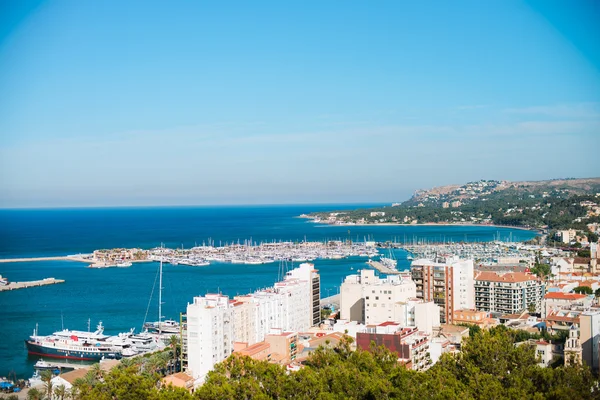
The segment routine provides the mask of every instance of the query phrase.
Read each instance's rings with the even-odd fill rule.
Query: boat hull
[[[73,360],[90,361],[98,361],[104,358],[114,358],[119,359],[121,358],[121,354],[117,352],[93,352],[81,350],[70,350],[43,346],[26,340],[25,342],[28,352],[28,354],[52,358]]]

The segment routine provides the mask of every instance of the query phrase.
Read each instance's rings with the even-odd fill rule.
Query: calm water
[[[172,208],[69,209],[51,210],[0,210],[0,258],[47,256],[90,252],[98,248],[131,247],[152,248],[163,242],[168,247],[190,247],[212,239],[216,244],[248,239],[255,241],[280,239],[285,240],[301,240],[346,239],[349,231],[353,240],[369,237],[377,241],[411,239],[484,241],[497,239],[527,240],[534,236],[532,232],[495,227],[373,226],[366,227],[320,226],[295,217],[302,213],[323,210],[353,208],[357,205],[303,205],[289,206]],[[93,329],[100,319],[104,323],[107,333],[117,333],[135,327],[138,331],[149,308],[148,320],[157,320],[157,292],[149,303],[158,269],[158,263],[138,263],[129,268],[89,269],[86,264],[63,261],[0,264],[0,274],[14,281],[39,279],[49,277],[66,279],[64,284],[0,293],[0,306],[3,311],[2,336],[0,343],[0,376],[6,376],[12,370],[20,377],[30,377],[36,358],[28,358],[23,342],[38,322],[40,334],[49,334],[64,327],[85,330],[89,318]],[[218,291],[233,296],[271,285],[278,279],[278,264],[260,265],[214,264],[208,267],[197,267],[164,265],[163,316],[176,318],[194,296]],[[336,293],[343,277],[365,266],[363,258],[344,260],[317,260],[315,264],[322,277],[322,296]],[[399,269],[409,268],[404,252],[398,250]]]

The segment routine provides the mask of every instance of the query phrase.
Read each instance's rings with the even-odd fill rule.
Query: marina
[[[440,256],[457,256],[464,259],[473,259],[477,263],[485,265],[503,263],[528,263],[534,260],[536,252],[540,250],[540,246],[525,245],[521,243],[494,241],[493,242],[481,243],[418,244],[399,246],[404,250],[408,252],[410,259],[424,258],[431,259]]]
[[[400,271],[392,267],[386,265],[378,261],[370,260],[367,263],[367,264],[377,270],[381,273],[383,273],[387,275],[396,275],[400,274]]]
[[[165,242],[165,261],[169,257],[167,247],[174,258],[197,252],[198,257],[216,255],[219,260],[209,260],[209,265],[203,266],[164,263],[162,321],[165,328],[168,320],[179,322],[179,314],[194,296],[217,293],[234,296],[271,286],[278,278],[280,267],[288,268],[298,262],[288,260],[323,255],[313,261],[321,276],[321,294],[324,298],[338,293],[342,278],[361,268],[371,268],[364,263],[370,258],[377,261],[382,254],[389,258],[389,251],[374,246],[402,237],[427,239],[429,243],[451,238],[456,242],[465,239],[482,242],[492,240],[500,232],[503,240],[511,235],[518,240],[531,239],[533,232],[485,227],[379,226],[352,227],[351,235],[347,227],[320,226],[294,216],[320,209],[330,209],[332,205],[299,205],[301,206],[98,209],[3,211],[3,231],[8,239],[0,249],[0,258],[10,262],[0,263],[0,274],[12,281],[28,282],[50,277],[64,278],[63,284],[2,293],[6,324],[4,328],[6,346],[0,351],[0,375],[8,376],[12,370],[21,378],[30,378],[40,356],[28,355],[24,342],[38,323],[40,334],[49,335],[66,327],[85,330],[88,319],[105,321],[107,335],[114,336],[137,328],[128,340],[135,341],[136,349],[146,349],[152,346],[152,332],[144,333],[143,328],[153,285],[158,285],[159,260],[135,260],[135,253],[125,258],[126,248],[156,249],[156,256],[160,253],[159,243]],[[92,263],[94,249],[111,249],[96,254],[114,254],[114,260],[107,259],[109,265],[115,265],[117,260],[127,259],[133,265],[119,268],[84,268]],[[259,251],[265,260],[271,255],[289,259],[263,264],[239,263],[251,255],[258,255]],[[397,270],[405,270],[410,264],[404,251],[394,246],[393,251],[398,262]],[[156,312],[158,306],[156,289],[150,308],[147,321],[159,321]],[[347,258],[340,254],[340,249],[348,253]],[[366,237],[371,243],[358,242]]]

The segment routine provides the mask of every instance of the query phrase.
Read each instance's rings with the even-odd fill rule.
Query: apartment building
[[[569,310],[583,311],[590,308],[593,301],[593,296],[588,296],[583,294],[556,292],[549,292],[543,296],[543,308],[542,317],[547,318],[554,311]]]
[[[598,372],[600,368],[599,361],[600,324],[600,310],[596,309],[591,309],[593,310],[583,312],[579,317],[580,323],[580,339],[582,350],[583,361],[594,371]]]
[[[368,325],[364,332],[358,332],[356,339],[357,347],[366,351],[371,351],[371,342],[378,346],[382,345],[392,352],[397,353],[399,361],[405,363],[407,367],[414,370],[421,371],[428,369],[432,364],[429,354],[429,335],[419,331],[417,327],[403,328],[398,324],[391,322],[386,322],[378,325]]]
[[[416,286],[412,280],[390,275],[385,278],[376,277],[374,270],[366,269],[361,270],[359,274],[349,275],[342,284],[340,292],[341,296],[340,305],[341,318],[368,324],[377,324],[388,321],[395,321],[400,318],[398,313],[400,310],[397,305],[398,302],[403,302],[416,297]]]
[[[186,311],[187,325],[187,333],[188,369],[195,380],[203,379],[215,364],[225,359],[232,353],[234,340],[233,327],[233,307],[227,296],[216,294],[208,294],[204,297],[195,297],[192,304],[188,304]]]
[[[514,314],[528,309],[531,305],[535,306],[535,312],[541,312],[543,306],[542,302],[545,291],[545,285],[542,280],[530,274],[522,272],[502,273],[487,271],[483,271],[478,273],[475,279],[475,309],[488,312],[496,312],[504,314]]]
[[[183,356],[184,364],[197,382],[201,383],[215,364],[227,358],[234,351],[234,342],[244,342],[248,347],[263,341],[275,327],[285,332],[296,332],[308,330],[315,321],[319,322],[321,318],[314,315],[314,297],[320,295],[320,278],[313,265],[307,263],[287,273],[283,281],[277,283],[271,288],[260,290],[248,295],[235,297],[232,301],[228,296],[210,294],[203,297],[195,297],[192,304],[188,304],[186,312],[181,318],[185,323],[182,331],[185,336],[182,340],[184,352]]]
[[[310,282],[311,293],[310,296],[311,301],[308,305],[311,315],[311,326],[316,326],[321,323],[320,302],[320,276],[318,272],[314,267],[314,264],[308,263],[302,263],[296,268],[286,273],[285,281],[292,280],[292,279]]]
[[[461,260],[455,256],[450,258],[433,260],[421,259],[413,261],[411,268],[412,278],[416,285],[416,297],[428,301],[432,301],[440,307],[440,323],[452,323],[454,311],[461,309],[471,309],[475,308],[474,293],[474,266],[472,260]]]
[[[440,309],[433,301],[427,302],[413,297],[405,302],[399,302],[394,305],[395,309],[394,311],[395,321],[400,323],[403,327],[417,327],[419,331],[425,332],[429,334],[433,333],[434,329],[440,327]]]

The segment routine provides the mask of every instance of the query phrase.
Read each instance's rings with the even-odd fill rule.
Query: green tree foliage
[[[574,292],[580,294],[585,294],[590,295],[594,293],[591,287],[585,286],[580,286],[573,289]]]
[[[317,348],[306,361],[305,367],[296,372],[289,372],[282,366],[235,355],[217,365],[208,375],[206,382],[192,396],[186,390],[160,386],[160,373],[148,373],[145,360],[120,366],[101,376],[90,376],[91,385],[81,385],[81,390],[72,398],[84,400],[135,399],[165,400],[276,399],[317,399],[321,400],[346,399],[526,399],[592,399],[598,396],[597,383],[587,366],[564,367],[559,363],[553,368],[539,368],[534,348],[526,344],[515,346],[515,342],[528,338],[503,326],[488,330],[472,329],[468,338],[464,339],[461,352],[456,355],[444,354],[436,365],[424,373],[410,370],[397,363],[397,355],[373,344],[369,351],[352,351],[352,339],[345,337],[337,346]]]
[[[549,186],[532,192],[522,188],[511,188],[491,193],[483,198],[469,199],[461,199],[462,205],[457,208],[442,208],[442,203],[453,199],[441,199],[433,201],[419,201],[409,200],[396,207],[381,207],[365,209],[347,210],[337,210],[339,220],[343,222],[356,222],[360,219],[366,223],[392,222],[401,223],[410,223],[414,220],[420,223],[454,223],[480,221],[487,219],[493,224],[526,227],[546,227],[554,231],[572,228],[581,231],[587,231],[587,224],[600,221],[600,216],[587,217],[587,209],[579,204],[583,201],[598,201],[595,197],[582,191],[574,195],[558,191],[553,191]],[[326,219],[332,211],[313,213],[309,215]],[[386,212],[384,217],[379,216],[371,217],[371,212]],[[550,192],[548,197],[541,196],[544,191]],[[424,206],[417,206],[420,202]]]
[[[551,272],[551,268],[550,265],[543,263],[537,263],[531,268],[531,272],[537,276],[543,279],[549,276]]]
[[[30,400],[42,400],[44,397],[43,392],[39,390],[36,388],[30,388],[27,393],[27,399]]]

